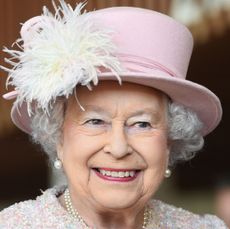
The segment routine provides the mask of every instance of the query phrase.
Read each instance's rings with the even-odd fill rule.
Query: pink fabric
[[[46,190],[42,195],[37,197],[36,200],[29,200],[15,204],[7,208],[0,212],[0,228],[5,229],[76,229],[83,229],[80,223],[73,218],[60,204],[56,196],[63,192],[57,187],[55,188]],[[201,215],[194,214],[181,208],[176,207],[157,200],[152,199],[147,204],[152,213],[153,213],[146,228],[147,229],[218,229],[228,229],[224,222],[217,217],[209,214]]]
[[[125,69],[124,73],[120,75],[122,80],[140,84],[156,88],[162,91],[171,97],[173,101],[180,103],[194,110],[204,124],[203,135],[207,134],[215,128],[221,120],[222,112],[220,101],[209,89],[185,79],[192,51],[193,45],[192,35],[186,27],[167,16],[151,10],[132,7],[113,7],[91,12],[90,14],[97,23],[98,27],[107,27],[114,31],[113,40],[118,48],[115,53],[122,63]],[[13,107],[12,112],[12,120],[19,128],[30,134],[30,118],[27,112],[26,105],[22,104],[19,108]],[[22,36],[30,37],[24,34],[30,31],[29,26],[38,23],[39,17],[35,17],[26,22],[22,30]],[[110,72],[105,72],[99,75],[99,80],[116,80],[115,76]]]
[[[156,61],[161,64],[170,69],[180,78],[185,78],[193,46],[193,39],[191,34],[187,28],[166,15],[150,10],[132,7],[115,7],[113,8],[108,8],[92,12],[95,17],[102,25],[110,28],[115,31],[114,40],[118,47],[118,52],[120,53],[138,56],[144,58]]]

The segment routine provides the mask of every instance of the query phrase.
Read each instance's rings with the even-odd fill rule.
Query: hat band
[[[116,55],[120,61],[124,68],[132,72],[151,73],[159,71],[159,72],[164,73],[168,76],[175,77],[177,76],[172,70],[158,62],[151,59],[150,59],[143,57],[132,55],[121,53],[116,53]],[[105,69],[103,68],[102,72],[108,72],[108,69]]]

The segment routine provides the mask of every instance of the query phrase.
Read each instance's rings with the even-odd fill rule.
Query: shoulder
[[[218,229],[228,229],[228,228],[224,223],[224,222],[214,215],[211,215],[207,214],[202,216],[202,215],[195,214],[181,208],[178,208],[172,205],[167,204],[162,202],[158,200],[152,200],[149,202],[149,206],[153,213],[154,214],[159,217],[158,219],[160,223],[160,228],[171,229],[171,228],[180,229]]]
[[[58,190],[54,189],[48,189],[39,196],[34,200],[28,200],[23,202],[17,203],[7,208],[0,212],[0,229],[6,228],[8,229],[15,228],[19,229],[40,228],[65,228],[64,223],[68,222],[69,218],[65,211],[61,206],[58,201],[56,195]]]

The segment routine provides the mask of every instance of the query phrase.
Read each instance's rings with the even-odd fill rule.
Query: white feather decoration
[[[55,14],[53,14],[44,6],[43,15],[39,17],[39,21],[31,25],[30,28],[22,33],[22,38],[17,40],[20,51],[4,48],[3,51],[11,55],[12,57],[4,60],[13,66],[11,70],[2,66],[0,67],[9,73],[7,85],[13,85],[18,92],[16,103],[21,104],[24,100],[28,104],[28,112],[31,113],[30,105],[34,101],[47,113],[54,100],[59,96],[65,96],[66,98],[73,93],[74,88],[79,84],[87,86],[90,90],[91,81],[95,86],[98,82],[98,75],[100,71],[99,67],[103,67],[110,70],[117,78],[121,84],[119,74],[123,70],[117,57],[112,54],[116,51],[116,47],[111,38],[113,31],[107,28],[101,28],[92,18],[90,14],[85,12],[81,14],[82,9],[86,3],[79,3],[74,9],[63,0],[59,0],[60,4],[58,7],[53,3],[55,10]],[[23,41],[23,45],[19,44]]]

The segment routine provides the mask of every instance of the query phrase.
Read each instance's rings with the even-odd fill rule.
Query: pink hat
[[[117,49],[113,52],[113,56],[117,58],[122,67],[122,71],[118,71],[119,76],[122,81],[131,82],[159,89],[169,96],[172,100],[193,110],[204,124],[203,135],[205,135],[212,131],[219,123],[222,115],[221,105],[219,99],[208,89],[198,84],[192,82],[185,79],[193,47],[193,39],[191,34],[187,28],[173,19],[160,13],[150,10],[132,7],[113,7],[86,13],[93,21],[97,21],[103,28],[108,28],[112,30],[112,42],[116,45]],[[20,104],[14,104],[11,115],[14,124],[27,133],[31,133],[30,124],[31,117],[28,113],[28,105],[25,101]],[[104,66],[97,75],[99,80],[115,80],[115,72],[114,68],[109,69],[108,67]],[[34,17],[24,24],[21,34],[32,25],[34,26],[40,17]],[[4,95],[5,99],[17,96],[21,92],[16,87],[17,92]]]

